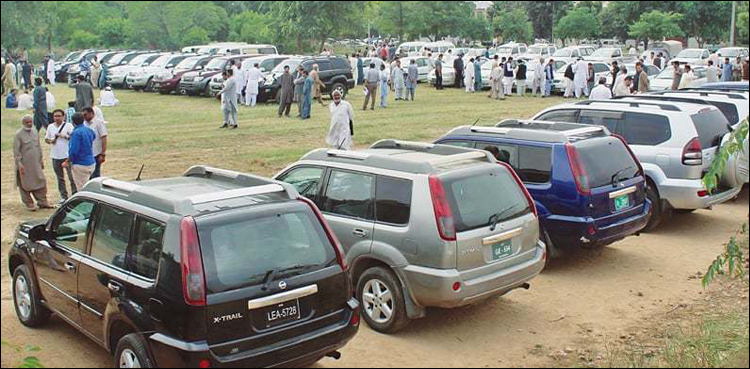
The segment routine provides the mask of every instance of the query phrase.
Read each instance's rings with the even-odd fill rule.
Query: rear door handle
[[[353,231],[353,235],[364,238],[368,237],[369,233],[368,231],[361,229],[356,229]]]
[[[120,293],[122,290],[122,285],[117,282],[111,281],[109,281],[107,286],[109,290],[115,293]]]
[[[76,265],[70,262],[66,262],[64,265],[64,266],[68,271],[72,273],[76,273],[77,268]]]

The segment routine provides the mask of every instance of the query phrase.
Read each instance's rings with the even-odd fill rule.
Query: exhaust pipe
[[[326,354],[326,358],[327,357],[331,358],[335,360],[340,360],[341,356],[341,353],[337,351],[333,351],[333,352]]]

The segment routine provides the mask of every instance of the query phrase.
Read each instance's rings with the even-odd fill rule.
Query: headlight
[[[69,73],[75,74],[80,72],[80,67],[78,66],[73,66],[68,69]]]
[[[265,80],[264,85],[266,86],[270,86],[274,84],[275,80],[276,79],[273,79],[269,78]]]

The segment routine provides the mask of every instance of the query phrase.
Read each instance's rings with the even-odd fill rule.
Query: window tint
[[[519,147],[518,152],[518,163],[516,169],[517,173],[523,182],[532,183],[548,183],[551,178],[552,159],[551,158],[551,149],[534,147]]]
[[[585,140],[575,144],[576,149],[577,148],[588,176],[589,186],[595,188],[611,185],[616,174],[620,181],[633,178],[641,174],[638,165],[635,161],[625,145],[616,136],[599,139]],[[606,157],[606,161],[601,159]]]
[[[607,65],[603,64],[595,64],[593,65],[595,73],[601,73],[609,71],[609,67]]]
[[[333,60],[333,68],[337,70],[347,70],[351,69],[348,62],[344,59],[338,58],[334,59]]]
[[[378,177],[376,189],[376,220],[379,222],[398,225],[405,225],[409,224],[412,193],[412,182],[408,180],[399,179],[384,177]]]
[[[81,201],[74,203],[68,204],[63,212],[54,221],[52,227],[55,237],[56,243],[71,249],[82,253],[86,251],[87,235],[87,231],[94,206],[93,202]]]
[[[134,242],[128,251],[128,270],[129,270],[141,276],[151,279],[156,279],[163,243],[165,229],[163,225],[138,217],[136,221],[135,236]]]
[[[579,122],[583,124],[596,125],[605,126],[609,131],[614,133],[617,132],[617,125],[623,118],[624,113],[618,112],[596,111],[584,110],[586,111],[581,111],[580,115]]]
[[[731,103],[717,102],[710,103],[720,109],[723,114],[727,119],[728,123],[733,125],[739,123],[740,118],[737,106]]]
[[[469,141],[444,141],[446,142],[442,142],[439,144],[454,146],[459,147],[472,148],[474,147],[474,143]]]
[[[100,211],[98,213],[93,238],[91,256],[96,259],[103,262],[120,268],[125,269],[125,255],[130,239],[131,231],[134,218],[133,214],[107,206],[101,206]]]
[[[350,217],[369,220],[373,220],[373,203],[372,198],[374,183],[374,178],[370,176],[348,172],[332,171],[325,196],[323,209],[327,212],[334,214]]]
[[[317,63],[319,66],[319,70],[320,72],[332,70],[332,66],[331,62],[326,60],[327,61],[318,61]]]
[[[319,191],[324,170],[325,169],[319,168],[306,167],[304,168],[297,168],[286,174],[281,180],[294,186],[297,191],[303,196],[317,203]]]
[[[264,69],[266,71],[270,71],[273,69],[275,62],[275,60],[273,59],[269,59],[264,61],[260,64],[260,68]]]
[[[718,110],[710,110],[710,111],[699,113],[693,116],[692,119],[697,130],[703,150],[715,147],[720,145],[723,138],[730,131],[728,122],[722,113]]]
[[[556,110],[544,114],[535,120],[547,121],[552,122],[559,122],[576,123],[578,120],[578,110]]]
[[[649,114],[635,113],[626,113],[622,130],[623,136],[630,145],[658,145],[667,141],[672,137],[671,130],[669,121],[667,117]]]
[[[496,148],[498,153],[496,156],[496,160],[506,163],[510,165],[514,168],[517,168],[518,164],[518,149],[516,146],[506,145],[491,143],[478,143],[477,147],[490,152],[494,154],[492,148]]]

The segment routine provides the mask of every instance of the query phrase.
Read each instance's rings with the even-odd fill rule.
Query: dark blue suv
[[[646,182],[641,165],[622,139],[611,134],[606,128],[567,123],[527,122],[509,120],[492,127],[458,127],[435,143],[483,149],[492,152],[498,159],[512,166],[520,177],[536,202],[542,227],[542,234],[552,255],[558,253],[561,246],[597,247],[610,244],[640,232],[647,224],[650,217],[651,205],[646,196]]]

